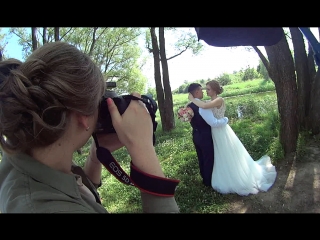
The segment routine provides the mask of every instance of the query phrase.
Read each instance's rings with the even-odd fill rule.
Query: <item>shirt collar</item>
[[[37,181],[52,187],[53,188],[64,193],[65,194],[74,198],[81,198],[81,196],[77,184],[75,175],[63,173],[63,172],[56,170],[36,160],[30,156],[26,154],[16,154],[12,155],[4,154],[4,158],[8,158],[8,159],[15,169],[32,178]]]

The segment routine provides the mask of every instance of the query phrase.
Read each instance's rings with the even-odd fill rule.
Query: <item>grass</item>
[[[156,142],[155,149],[166,176],[172,178],[178,179],[181,181],[176,192],[176,199],[182,213],[222,213],[228,206],[228,201],[232,195],[222,195],[202,185],[199,170],[197,158],[192,140],[191,131],[191,127],[189,123],[183,123],[176,119],[176,128],[169,133],[162,133],[160,122],[156,134]],[[275,164],[283,155],[278,139],[279,122],[276,97],[275,92],[269,92],[264,94],[250,94],[239,97],[230,97],[226,98],[227,109],[226,114],[229,118],[229,123],[252,157],[256,160],[265,154],[269,154]],[[120,182],[104,168],[103,170],[103,184],[99,191],[103,200],[103,204],[109,212],[120,213],[131,213],[142,212],[139,191],[134,187],[125,185]],[[125,171],[129,174],[129,165],[130,159],[128,153],[125,148],[117,151],[113,154]],[[175,111],[179,105],[183,105],[187,103],[187,94],[183,100],[181,94],[173,96]],[[76,161],[81,165],[85,162],[85,157],[75,155]],[[237,106],[242,106],[243,110],[243,117],[239,119],[237,113]],[[157,113],[157,120],[159,121],[159,113]],[[88,149],[89,143],[84,148]]]
[[[276,95],[273,90],[274,86],[269,82],[265,82],[261,80],[255,80],[253,81],[233,84],[225,87],[225,92],[221,95],[225,98],[227,106],[226,115],[229,119],[229,123],[232,128],[254,159],[257,159],[267,153],[272,159],[274,163],[284,157],[278,140],[279,122]],[[213,191],[212,189],[202,185],[201,180],[196,153],[193,145],[191,133],[191,127],[189,123],[183,123],[176,119],[176,128],[169,133],[162,133],[159,112],[159,110],[157,113],[158,128],[156,132],[156,140],[155,149],[166,176],[172,178],[181,180],[176,193],[176,199],[182,213],[222,213],[228,206],[228,201],[232,195],[222,195]],[[104,207],[111,213],[136,213],[142,212],[140,200],[140,191],[134,187],[125,185],[120,182],[103,167],[102,176],[102,185],[99,190]],[[126,172],[129,173],[129,165],[130,159],[127,150],[124,148],[112,153],[115,158]],[[82,155],[74,153],[74,160],[82,167],[87,157],[92,138],[82,149]],[[175,113],[179,106],[187,104],[188,99],[186,94],[173,95],[174,107]],[[241,106],[243,113],[243,117],[238,119],[237,106]],[[266,93],[252,93],[258,91],[262,92],[271,91]]]
[[[230,97],[243,95],[247,94],[258,93],[266,92],[275,90],[275,86],[273,82],[274,81],[268,80],[270,81],[266,81],[262,79],[254,79],[256,80],[242,82],[224,86],[224,91],[220,96],[225,98],[226,97]],[[183,105],[186,103],[186,99],[188,99],[188,93],[183,93],[185,94],[177,94],[173,96],[174,105]],[[207,97],[204,90],[204,96],[203,100],[205,100],[209,99],[208,95]]]

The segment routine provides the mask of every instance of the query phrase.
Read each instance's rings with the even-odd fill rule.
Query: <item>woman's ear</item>
[[[90,116],[88,116],[78,113],[76,113],[76,116],[79,127],[85,129],[87,131],[89,130],[90,126],[90,122],[89,120]]]

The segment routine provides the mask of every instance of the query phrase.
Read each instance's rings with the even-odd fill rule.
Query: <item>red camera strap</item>
[[[145,173],[141,171],[136,167],[134,165],[131,160],[130,167],[130,176],[123,170],[119,164],[114,158],[109,150],[105,148],[99,146],[94,134],[94,138],[96,142],[97,148],[96,153],[98,159],[105,168],[121,182],[127,185],[135,186],[142,191],[155,195],[160,196],[170,197],[174,196],[175,191],[180,181],[175,179],[171,179],[155,176]]]
[[[164,196],[169,197],[174,195],[176,188],[180,181],[178,180],[159,177],[148,174],[141,171],[133,165],[131,161],[130,168],[130,176],[125,172],[114,158],[110,152],[110,151],[102,147],[98,147],[96,153],[99,160],[108,171],[112,174],[121,182],[128,185],[134,186],[138,188],[142,191],[155,195],[160,196]]]
[[[108,171],[112,174],[121,182],[125,184],[134,186],[134,184],[131,180],[130,176],[123,170],[119,164],[114,158],[109,150],[101,147],[97,147],[96,153],[98,159]]]

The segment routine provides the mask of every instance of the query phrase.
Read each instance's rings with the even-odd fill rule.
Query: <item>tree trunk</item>
[[[54,27],[54,35],[55,41],[60,41],[59,31],[59,27]]]
[[[269,61],[271,74],[269,75],[275,84],[277,96],[279,113],[281,123],[280,128],[280,142],[283,148],[285,155],[289,154],[296,151],[298,135],[298,104],[297,97],[298,99],[295,70],[293,59],[291,54],[287,40],[286,40],[285,35],[282,40],[278,43],[272,46],[265,46]]]
[[[163,27],[159,27],[159,38],[160,52],[162,71],[162,79],[164,91],[164,107],[166,119],[165,122],[162,122],[162,127],[163,131],[169,131],[175,128],[175,124],[173,109],[173,103],[172,94],[169,77],[168,65],[166,57],[165,44],[164,32],[164,28]]]
[[[46,42],[47,44],[47,27],[43,27],[43,46]]]
[[[316,73],[315,67],[313,68],[312,69],[312,73],[315,73],[315,77],[312,80],[311,87],[311,100],[310,115],[309,122],[312,134],[316,135],[320,133],[320,82],[320,76],[319,65],[318,67],[317,65],[318,69]],[[309,48],[310,62],[312,61],[313,65],[314,66],[315,66],[314,53],[309,43]],[[319,34],[320,36],[320,28],[318,28]],[[311,59],[312,56],[312,60]]]
[[[318,70],[312,86],[311,100],[310,119],[311,130],[313,135],[316,135],[320,133],[320,71]]]
[[[313,79],[311,95],[311,103],[310,116],[310,120],[311,130],[313,135],[316,135],[320,133],[320,69],[319,71],[320,67],[319,65],[318,68],[315,78]],[[320,26],[318,29],[320,36]]]
[[[290,27],[290,29],[294,51],[295,68],[297,76],[298,101],[298,111],[299,125],[300,129],[307,129],[307,119],[309,115],[311,98],[311,84],[308,66],[308,59],[305,46],[304,41],[303,35],[297,27]]]
[[[93,52],[96,42],[97,38],[96,40],[96,34],[98,27],[95,27],[93,28],[92,41],[88,55],[91,57],[93,53]]]
[[[161,123],[162,123],[166,122],[165,115],[166,117],[164,98],[164,94],[161,79],[160,67],[160,63],[159,48],[157,38],[154,27],[151,27],[150,30],[152,45],[152,50],[154,62],[154,70],[155,82],[157,97],[158,104],[158,108],[160,113]]]
[[[311,84],[312,87],[312,85],[316,75],[315,61],[314,57],[314,53],[310,43],[308,41],[308,66],[310,78]]]
[[[32,37],[32,51],[35,51],[37,48],[37,36],[36,38],[37,27],[32,27],[31,31]]]

